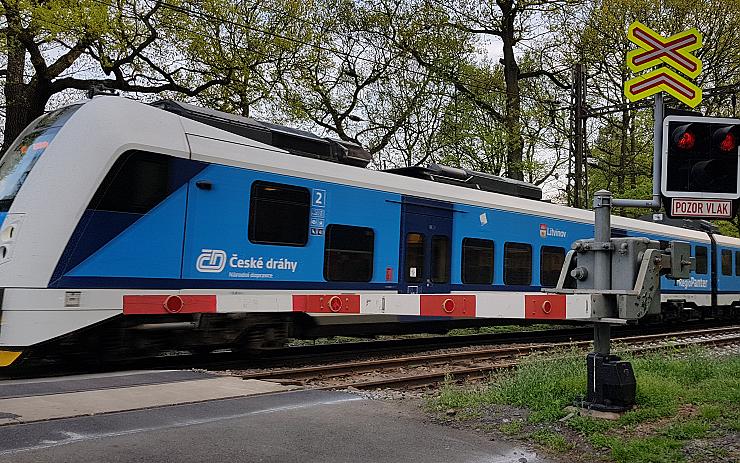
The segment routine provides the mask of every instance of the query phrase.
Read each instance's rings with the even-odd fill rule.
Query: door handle
[[[213,185],[210,181],[206,180],[200,180],[195,182],[195,184],[197,188],[204,190],[211,190],[213,186]]]

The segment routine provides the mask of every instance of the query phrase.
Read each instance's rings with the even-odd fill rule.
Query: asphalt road
[[[527,451],[505,443],[493,442],[468,432],[427,422],[420,413],[392,402],[371,401],[349,394],[319,391],[296,391],[108,414],[2,426],[0,430],[0,462],[24,463],[29,462],[145,462],[149,463],[168,462],[277,462],[281,463],[336,462],[505,463],[530,463],[546,461]]]

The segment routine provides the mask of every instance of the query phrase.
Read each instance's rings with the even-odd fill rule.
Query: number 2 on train
[[[322,189],[313,189],[313,201],[312,203],[314,207],[325,207],[326,194],[326,190]]]

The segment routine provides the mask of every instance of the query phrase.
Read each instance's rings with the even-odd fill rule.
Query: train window
[[[140,152],[129,152],[119,158],[106,176],[90,203],[90,208],[95,210],[117,212],[144,214],[165,199],[170,192],[168,184],[169,174],[169,165],[167,156],[159,154]]]
[[[707,274],[708,270],[708,257],[707,248],[704,246],[696,246],[695,251],[696,264],[695,265],[695,273],[700,274]]]
[[[504,246],[504,283],[508,285],[530,285],[532,272],[532,248],[530,244],[523,243],[507,242]]]
[[[732,269],[733,265],[732,258],[732,251],[725,249],[721,251],[721,263],[722,275],[732,275]]]
[[[59,130],[81,105],[73,105],[54,111],[38,119],[35,123],[28,126],[18,137],[18,141],[11,146],[0,159],[0,212],[7,212],[18,192],[38,160],[55,137]]]
[[[251,189],[248,234],[249,240],[254,243],[293,246],[304,246],[308,240],[310,200],[310,194],[308,188],[261,181],[254,181]]]
[[[464,238],[462,242],[462,282],[466,284],[490,284],[493,282],[494,268],[494,242],[490,240],[471,238]]]
[[[435,283],[448,283],[450,278],[450,245],[448,236],[438,235],[432,236],[432,257],[431,280]]]
[[[406,279],[409,283],[417,283],[422,281],[422,275],[424,267],[424,235],[417,233],[408,233],[406,239],[406,255],[405,257],[406,267],[405,271]]]
[[[735,274],[736,276],[740,276],[740,251],[736,251],[735,254]]]
[[[540,267],[540,285],[543,287],[555,287],[557,284],[565,258],[565,249],[561,247],[546,246],[542,246],[541,250]]]
[[[326,229],[324,268],[324,278],[328,281],[366,282],[372,280],[373,268],[374,232],[371,228],[331,224]]]

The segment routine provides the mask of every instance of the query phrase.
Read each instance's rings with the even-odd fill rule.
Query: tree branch
[[[20,29],[14,34],[18,40],[26,49],[29,53],[31,62],[38,76],[42,77],[46,77],[47,66],[46,62],[42,55],[40,50],[29,31],[26,29]]]
[[[51,66],[49,66],[44,76],[49,79],[53,79],[57,77],[72,66],[77,59],[83,54],[85,50],[92,42],[89,38],[85,37],[77,43],[63,55],[56,60]]]
[[[559,80],[555,74],[551,72],[546,70],[540,69],[540,70],[529,72],[523,72],[518,75],[520,80],[537,77],[544,76],[548,77],[554,84],[561,88],[565,89],[569,89],[570,85],[564,83]]]
[[[145,40],[141,42],[138,46],[134,47],[131,53],[124,57],[116,60],[109,65],[103,65],[103,60],[100,61],[104,71],[107,75],[115,68],[120,68],[122,65],[131,63],[135,58],[142,55],[143,51],[157,39],[159,35],[155,27],[151,23],[151,18],[160,8],[162,4],[161,2],[157,2],[154,7],[141,17],[141,20],[149,32],[149,34]],[[130,41],[127,45],[131,46],[133,45]]]
[[[400,45],[413,56],[416,61],[423,67],[429,70],[443,75],[452,83],[456,90],[463,94],[477,105],[489,113],[495,119],[500,122],[504,120],[504,116],[489,103],[481,99],[456,76],[452,73],[441,70],[431,63],[425,60],[417,50],[411,47],[406,46],[402,42]]]
[[[195,96],[211,87],[218,85],[227,85],[230,81],[229,76],[222,78],[213,79],[193,88],[186,87],[176,83],[170,82],[163,84],[151,86],[132,84],[122,79],[122,75],[118,74],[117,79],[81,79],[70,77],[59,79],[53,82],[51,87],[54,92],[70,89],[88,90],[92,85],[102,85],[114,89],[125,91],[143,93],[157,93],[167,91],[173,91],[184,94],[188,96]]]

